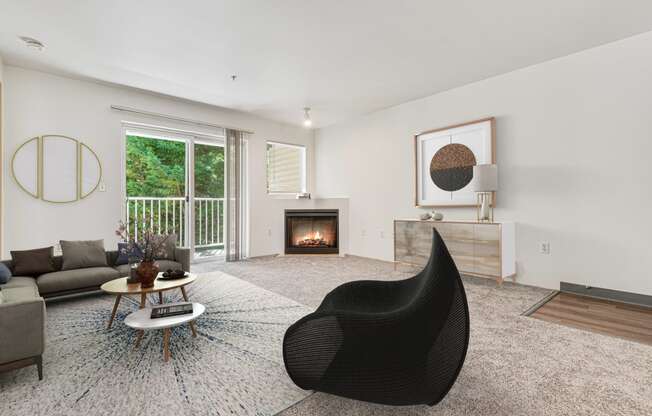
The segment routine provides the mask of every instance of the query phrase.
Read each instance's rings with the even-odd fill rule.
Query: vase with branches
[[[136,270],[142,288],[152,287],[159,271],[156,259],[162,257],[165,253],[166,243],[170,236],[169,234],[161,234],[159,229],[155,226],[147,224],[141,224],[138,241],[129,231],[135,227],[133,221],[128,224],[121,220],[115,232],[127,245],[122,249],[123,254],[130,256],[139,253],[140,262]]]

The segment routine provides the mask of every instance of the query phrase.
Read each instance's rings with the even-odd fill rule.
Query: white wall
[[[497,162],[499,166],[499,184],[497,220],[514,220],[517,224],[517,282],[558,289],[560,281],[570,282],[652,295],[652,142],[652,36],[651,32],[373,113],[346,123],[318,131],[316,135],[316,188],[320,196],[349,196],[349,251],[353,254],[391,260],[393,256],[392,220],[397,217],[416,217],[420,211],[414,207],[414,172],[413,135],[422,131],[488,116],[497,117]],[[474,209],[441,209],[449,219],[472,219],[475,214]],[[551,242],[551,255],[538,254],[539,241]]]
[[[285,200],[271,199],[266,193],[265,160],[265,139],[306,145],[311,161],[313,152],[313,132],[302,128],[269,121],[240,112],[184,101],[127,88],[71,79],[5,65],[4,77],[6,130],[5,135],[4,174],[6,213],[2,231],[5,237],[4,258],[11,249],[25,249],[55,244],[59,239],[82,239],[105,238],[107,247],[116,241],[113,232],[121,214],[121,147],[122,121],[139,122],[198,131],[198,127],[135,116],[110,110],[109,105],[120,105],[255,131],[249,141],[249,169],[251,246],[250,254],[254,256],[282,252],[282,210],[289,202]],[[52,204],[34,199],[20,190],[8,172],[11,155],[24,140],[42,134],[62,134],[83,140],[97,153],[103,166],[106,192],[96,192],[86,199],[72,204]],[[312,183],[312,163],[309,164],[310,183]]]
[[[4,241],[3,243],[4,205],[4,186],[3,153],[4,113],[4,103],[3,99],[4,91],[4,87],[0,91],[0,254],[3,253]],[[0,56],[0,85],[4,86],[4,65],[2,56]]]

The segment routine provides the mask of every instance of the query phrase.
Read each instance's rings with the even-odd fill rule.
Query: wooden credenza
[[[423,221],[414,219],[396,220],[394,222],[394,260],[398,262],[421,266],[427,263],[430,255],[432,239],[432,228],[436,228],[442,237],[460,273],[496,279],[500,283],[506,278],[515,276],[515,227],[514,222],[486,223],[455,221]]]

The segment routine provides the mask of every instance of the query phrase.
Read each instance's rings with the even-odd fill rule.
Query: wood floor
[[[585,330],[626,339],[646,344],[652,345],[652,308],[630,305],[612,301],[597,299],[565,293],[559,293],[529,316],[531,317]]]

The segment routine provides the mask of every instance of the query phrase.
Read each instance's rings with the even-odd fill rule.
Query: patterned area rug
[[[282,357],[282,339],[287,326],[311,311],[308,307],[221,272],[203,275],[187,288],[190,300],[206,305],[206,313],[196,321],[198,337],[193,339],[188,326],[174,328],[170,341],[172,359],[166,364],[162,356],[162,331],[147,331],[139,348],[134,349],[136,332],[123,324],[124,317],[139,306],[136,299],[123,298],[113,328],[107,331],[106,326],[114,300],[114,296],[102,295],[47,304],[47,340],[44,358],[44,380],[39,383],[35,366],[0,374],[0,414],[5,415],[242,415],[273,415],[311,394],[296,387],[286,374]],[[181,301],[181,292],[175,290],[165,293],[165,302]],[[158,299],[153,296],[150,301],[157,303]]]

